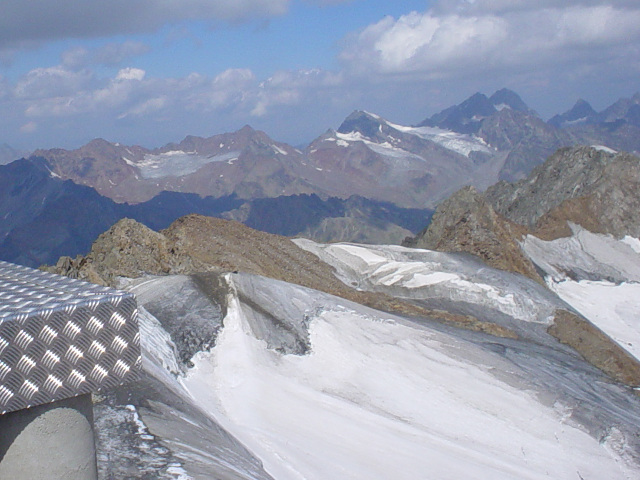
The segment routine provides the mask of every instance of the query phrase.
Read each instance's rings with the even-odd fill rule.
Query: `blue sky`
[[[439,0],[435,1],[327,0],[109,0],[4,0],[0,26],[0,141],[21,149],[61,147],[75,148],[99,136],[115,142],[153,147],[179,140],[189,134],[207,136],[235,130],[247,124],[267,132],[272,138],[299,146],[337,125],[354,109],[370,110],[398,123],[412,124],[479,91],[489,94],[502,87],[512,88],[545,118],[566,110],[580,97],[590,101],[597,110],[640,90],[640,4],[635,0]]]

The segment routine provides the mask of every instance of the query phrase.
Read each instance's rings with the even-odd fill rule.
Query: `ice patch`
[[[318,256],[336,269],[337,275],[345,284],[355,286],[360,290],[379,291],[396,297],[420,300],[439,299],[464,302],[494,309],[518,320],[537,323],[550,324],[553,312],[559,303],[542,286],[520,285],[516,279],[504,277],[504,273],[497,274],[487,267],[479,270],[464,263],[454,256],[445,253],[391,246],[370,246],[342,243],[325,245],[297,238],[294,243]]]
[[[48,173],[49,171],[49,176],[52,178],[56,178],[61,179],[62,177],[47,167]]]
[[[139,326],[141,334],[140,339],[143,352],[148,352],[145,358],[150,357],[166,371],[174,375],[178,375],[182,370],[177,360],[176,347],[170,336],[162,327],[158,320],[143,307],[139,306]]]
[[[276,145],[271,145],[271,146],[275,153],[283,155],[288,155],[288,152],[280,148]]]
[[[612,154],[616,154],[619,153],[615,150],[609,147],[602,145],[592,145],[591,147],[599,151],[601,151]]]
[[[640,254],[640,239],[626,235],[621,241],[626,244],[630,246],[636,253]]]
[[[210,156],[200,155],[194,152],[174,151],[170,151],[159,154],[146,154],[141,162],[133,165],[139,168],[143,178],[149,179],[173,176],[177,177],[187,175],[195,172],[203,166],[210,163],[230,161],[238,158],[240,152],[236,151],[230,151],[222,154]]]
[[[577,225],[570,224],[573,232],[573,236],[549,241],[545,241],[530,235],[525,238],[522,244],[522,248],[530,259],[548,275],[556,281],[561,281],[567,278],[595,280],[607,280],[616,282],[629,281],[640,282],[640,240],[629,237],[621,241],[617,240],[612,236],[592,233]]]

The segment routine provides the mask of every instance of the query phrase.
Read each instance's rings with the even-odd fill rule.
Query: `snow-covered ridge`
[[[379,143],[375,142],[358,132],[341,133],[337,132],[335,134],[337,138],[337,146],[346,147],[352,142],[361,142],[376,153],[388,157],[402,159],[412,159],[424,162],[423,158],[404,149],[395,146],[388,142]]]
[[[612,154],[616,154],[619,153],[615,150],[609,147],[602,145],[591,145],[591,147],[599,151],[603,151],[603,152]]]
[[[464,156],[468,157],[473,152],[478,152],[490,154],[495,153],[493,149],[482,139],[471,135],[463,134],[435,127],[410,127],[392,123],[385,120],[378,116],[369,113],[368,115],[384,123],[388,126],[402,133],[413,135],[426,140],[431,141],[447,149]],[[397,157],[402,155],[407,156],[419,157],[401,148],[394,145],[387,141],[382,143],[376,142],[356,131],[345,133],[335,132],[336,138],[328,137],[323,141],[336,141],[338,146],[347,147],[350,142],[363,142],[370,148],[380,154],[384,155]]]
[[[574,478],[577,471],[582,478],[631,478],[616,449],[610,450],[572,423],[572,406],[559,402],[544,406],[514,373],[515,364],[496,353],[436,331],[320,293],[314,293],[324,308],[308,313],[311,352],[306,355],[281,355],[257,338],[242,306],[242,274],[227,278],[240,280],[238,294],[231,296],[223,329],[212,352],[197,354],[194,367],[182,382],[191,399],[260,458],[267,472],[279,480],[323,480],[329,478],[415,480],[428,472],[431,478],[483,478],[502,479],[525,478]],[[271,284],[269,297],[286,305],[306,305],[303,299],[312,294],[308,289],[280,282]],[[363,263],[379,265],[377,256],[362,254]],[[621,446],[625,446],[625,435],[617,431]]]

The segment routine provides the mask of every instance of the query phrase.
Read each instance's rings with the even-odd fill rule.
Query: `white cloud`
[[[69,116],[99,111],[105,109],[104,113],[108,115],[109,109],[120,107],[136,99],[145,88],[143,81],[145,77],[145,70],[130,67],[119,70],[114,78],[109,80],[98,79],[92,71],[85,69],[75,71],[60,65],[53,67],[37,69],[31,71],[18,81],[14,89],[14,99],[24,106],[24,114],[28,117],[58,117]]]
[[[62,53],[61,57],[62,63],[65,67],[72,68],[86,67],[92,65],[98,65],[115,66],[120,64],[126,60],[143,54],[149,51],[149,47],[141,42],[130,41],[126,41],[121,43],[110,43],[95,49],[89,49],[82,47],[74,47]]]
[[[174,78],[159,77],[138,67],[129,60],[149,49],[140,42],[112,43],[102,47],[80,47],[63,52],[60,65],[32,70],[16,80],[0,77],[0,127],[9,143],[33,127],[38,132],[29,139],[50,138],[51,146],[61,146],[61,137],[77,147],[86,137],[102,136],[126,143],[148,142],[149,147],[180,138],[180,134],[213,134],[236,129],[247,123],[264,130],[277,139],[297,143],[311,139],[330,127],[336,127],[354,109],[367,109],[399,123],[416,123],[441,109],[463,100],[476,91],[490,93],[505,86],[518,91],[528,103],[547,117],[567,109],[579,95],[591,101],[599,92],[609,92],[598,108],[603,108],[620,97],[632,95],[640,72],[640,3],[627,1],[622,2],[541,0],[537,2],[514,0],[442,0],[425,12],[412,12],[397,18],[387,17],[355,33],[342,43],[342,71],[333,72],[317,69],[275,71],[269,78],[258,78],[250,68],[231,68],[210,76],[196,72]],[[247,8],[253,1],[227,3],[228,8]],[[287,6],[286,0],[270,4]],[[89,1],[88,10],[98,8]],[[116,1],[114,8],[126,8]]]
[[[36,131],[37,129],[37,123],[32,121],[30,121],[20,127],[20,132],[26,134],[32,133]]]
[[[601,2],[533,2],[493,0],[442,2],[435,8],[424,13],[413,12],[396,19],[389,17],[369,26],[350,38],[340,56],[346,68],[353,72],[384,75],[423,74],[426,79],[464,74],[475,75],[487,70],[529,67],[535,69],[550,65],[554,67],[560,62],[592,62],[601,56],[603,61],[608,61],[611,47],[628,48],[640,42],[640,5],[621,7]]]
[[[152,114],[160,111],[166,107],[169,102],[167,97],[157,97],[145,100],[139,104],[130,109],[125,113],[120,115],[118,118],[121,119],[131,115],[134,116],[142,116]]]
[[[313,102],[315,96],[321,96],[329,90],[335,89],[343,84],[343,74],[316,69],[311,70],[279,71],[265,81],[260,83],[256,97],[257,101],[251,111],[251,115],[259,117],[266,115],[270,108],[280,106],[291,106],[303,103]]]
[[[84,89],[94,81],[94,77],[91,71],[85,70],[72,70],[60,65],[58,66],[43,68],[38,68],[30,71],[15,84],[14,93],[17,98],[24,99],[34,99],[68,95]]]
[[[121,80],[129,80],[142,81],[144,78],[146,73],[144,70],[136,68],[129,67],[119,70],[115,79],[116,81]]]

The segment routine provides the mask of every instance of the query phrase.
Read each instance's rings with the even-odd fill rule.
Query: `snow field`
[[[548,281],[549,287],[574,308],[640,361],[640,283],[626,283],[618,284],[602,281],[591,281],[583,280],[578,282],[570,280],[560,282]]]
[[[540,404],[532,394],[502,382],[490,373],[493,368],[508,373],[511,367],[500,357],[448,336],[386,317],[377,317],[332,303],[313,318],[310,328],[311,353],[305,356],[283,355],[267,349],[265,343],[254,338],[237,297],[231,296],[225,324],[213,351],[196,355],[194,368],[182,382],[196,403],[206,410],[262,460],[267,471],[277,479],[445,479],[474,478],[510,479],[565,478],[629,478],[608,451],[589,435],[563,421],[567,415]]]
[[[571,225],[573,236],[552,241],[544,241],[529,235],[523,243],[524,252],[541,268],[547,273],[547,284],[557,295],[612,338],[623,348],[640,360],[640,239],[627,236],[620,241],[608,235],[594,234],[576,225]],[[572,268],[587,278],[570,279],[567,274]]]

